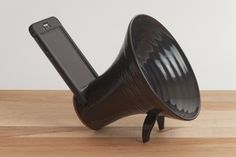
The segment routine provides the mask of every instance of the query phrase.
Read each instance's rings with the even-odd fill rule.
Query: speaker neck
[[[75,102],[74,104],[76,109],[79,116],[86,124],[88,126],[93,129],[98,129],[118,119],[129,115],[141,113],[145,113],[152,109],[153,109],[153,104],[157,104],[156,97],[150,89],[139,68],[135,60],[133,52],[130,44],[128,39],[126,39],[115,62],[112,65],[105,73],[89,84],[89,85],[83,92],[84,97],[89,101],[85,104],[79,104],[79,99],[74,98]],[[158,105],[155,106],[158,108]]]

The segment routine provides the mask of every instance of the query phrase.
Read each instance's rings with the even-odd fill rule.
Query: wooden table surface
[[[195,121],[181,121],[166,118],[166,127],[163,131],[159,132],[157,128],[153,129],[150,142],[145,144],[141,144],[141,131],[143,122],[145,115],[137,115],[124,118],[110,125],[99,131],[95,131],[88,129],[82,125],[73,109],[72,100],[72,94],[68,91],[1,91],[0,92],[0,157],[17,156],[21,157],[32,156],[37,156],[70,157],[77,156],[85,157],[100,156],[104,157],[127,156],[153,156],[157,157],[170,156],[188,157],[197,156],[213,157],[224,156],[236,156],[236,91],[201,91],[202,107],[200,115]]]

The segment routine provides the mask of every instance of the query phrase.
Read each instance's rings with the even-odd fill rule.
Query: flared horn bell
[[[143,113],[147,115],[144,121],[142,137],[144,143],[149,140],[150,133],[156,121],[160,130],[164,128],[164,117],[167,117],[184,120],[192,120],[196,118],[200,110],[200,96],[197,81],[190,65],[182,50],[176,41],[166,28],[157,21],[151,17],[146,15],[138,15],[130,22],[125,40],[117,58],[110,68],[102,75],[92,82],[81,92],[87,101],[84,105],[76,95],[74,97],[74,106],[78,116],[85,125],[92,129],[97,130],[123,117],[131,115]]]

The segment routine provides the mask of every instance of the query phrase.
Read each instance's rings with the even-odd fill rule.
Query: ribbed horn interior
[[[173,113],[182,118],[187,119],[194,119],[197,115],[199,111],[200,105],[200,98],[198,84],[192,69],[187,59],[182,50],[176,41],[170,33],[159,22],[152,18],[148,16],[144,15],[140,15],[134,19],[131,23],[130,28],[130,32],[131,40],[135,55],[140,68],[145,77],[152,89],[159,98],[163,104],[169,108]]]

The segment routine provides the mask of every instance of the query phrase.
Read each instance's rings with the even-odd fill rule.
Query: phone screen
[[[71,40],[63,30],[59,27],[57,27],[41,34],[41,37],[50,54],[65,74],[74,86],[78,89],[82,89],[89,84],[89,82],[93,81],[96,77],[94,73],[88,68],[88,64],[84,62],[81,58],[82,56],[78,53],[81,53],[79,49],[75,46]]]

